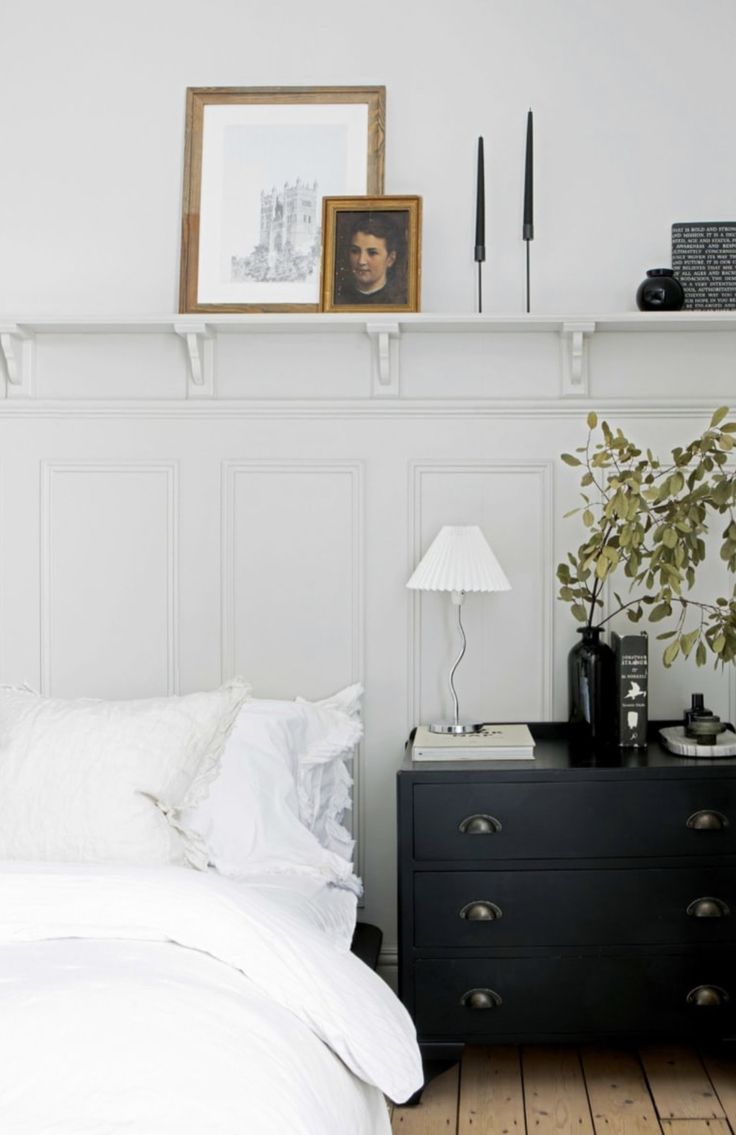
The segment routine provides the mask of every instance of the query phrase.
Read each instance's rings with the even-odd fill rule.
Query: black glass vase
[[[582,639],[569,651],[568,662],[569,711],[570,738],[574,742],[592,745],[598,748],[612,743],[615,718],[615,686],[614,655],[610,646],[600,640],[601,628],[587,626],[577,629]]]
[[[656,268],[647,270],[646,277],[639,286],[636,293],[636,302],[640,311],[676,311],[682,309],[685,298],[683,289],[679,280],[675,277],[674,270],[669,268]]]

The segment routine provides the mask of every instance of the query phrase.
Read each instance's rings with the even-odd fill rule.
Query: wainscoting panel
[[[415,561],[419,560],[443,524],[480,524],[511,585],[511,591],[487,595],[467,594],[461,611],[468,643],[467,652],[455,675],[461,720],[530,721],[550,718],[553,702],[551,663],[554,575],[551,518],[554,513],[551,463],[541,461],[457,462],[416,463],[413,468],[410,528],[414,535]],[[452,718],[453,710],[448,674],[461,645],[457,624],[457,610],[447,593],[417,593],[414,603],[413,664],[413,721],[426,723],[440,711],[443,720]]]
[[[230,462],[223,465],[223,674],[239,673],[255,682],[260,697],[321,696],[345,683],[346,674],[355,682],[362,677],[362,473],[360,464],[294,460],[290,462]]]
[[[125,697],[175,693],[177,685],[177,470],[174,464],[132,465],[44,464],[41,486],[41,691],[52,696],[71,696],[83,689],[88,696]]]
[[[203,360],[213,346],[214,382],[196,390],[194,356],[172,319],[121,325],[18,327],[13,347],[23,371],[25,334],[35,334],[37,373],[27,389],[0,373],[0,490],[0,680],[28,683],[58,696],[130,697],[212,688],[237,672],[252,682],[257,696],[322,698],[356,680],[364,684],[365,737],[356,764],[356,832],[365,893],[364,918],[382,926],[385,970],[395,965],[395,776],[411,726],[452,712],[447,677],[459,643],[448,595],[409,593],[405,582],[442,524],[480,524],[512,584],[509,593],[468,596],[463,609],[469,649],[456,677],[463,717],[564,720],[567,708],[566,659],[578,625],[557,596],[556,565],[582,541],[582,519],[564,514],[580,504],[580,472],[559,459],[587,442],[586,416],[591,409],[661,457],[698,435],[731,394],[736,333],[726,317],[669,326],[626,316],[619,327],[586,333],[590,390],[563,396],[559,323],[509,326],[402,323],[391,381],[371,397],[378,339],[350,317],[281,325],[263,318],[189,322]],[[724,672],[680,661],[665,671],[652,625],[651,716],[677,716],[694,690],[724,719],[735,716],[734,667]],[[716,553],[699,577],[698,596],[729,595],[730,582]],[[715,543],[726,520],[712,524]]]

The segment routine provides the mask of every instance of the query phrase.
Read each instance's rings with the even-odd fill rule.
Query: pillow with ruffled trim
[[[182,813],[202,799],[217,773],[220,756],[250,687],[237,678],[216,690],[171,697],[111,701],[44,697],[27,688],[0,687],[0,859],[76,862],[116,862],[152,865],[187,865],[205,869],[208,851],[182,821]]]
[[[351,777],[346,765],[362,735],[362,726],[357,716],[362,688],[356,685],[320,703],[253,698],[243,707],[227,744],[218,774],[202,804],[183,817],[186,825],[196,831],[209,848],[211,865],[225,875],[244,878],[265,873],[305,872],[359,892],[360,884],[352,872],[353,839],[341,821],[350,804]]]

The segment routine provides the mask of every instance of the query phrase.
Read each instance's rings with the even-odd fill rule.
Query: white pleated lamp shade
[[[408,588],[427,591],[475,592],[508,591],[511,586],[479,526],[443,526],[407,583]]]

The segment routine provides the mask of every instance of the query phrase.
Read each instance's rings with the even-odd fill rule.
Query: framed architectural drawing
[[[321,309],[327,312],[364,312],[369,308],[374,311],[418,312],[420,303],[421,218],[422,197],[403,195],[391,197],[325,197],[323,204],[323,231],[324,251],[322,260]]]
[[[385,87],[326,87],[322,88],[188,88],[187,105],[179,308],[181,312],[306,312],[319,310],[322,197],[337,194],[381,194],[383,187]]]

